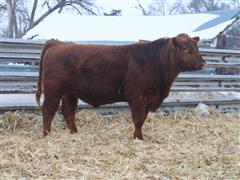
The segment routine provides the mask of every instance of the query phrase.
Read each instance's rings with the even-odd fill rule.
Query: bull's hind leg
[[[44,96],[44,101],[42,106],[43,120],[43,136],[46,136],[51,130],[51,126],[52,120],[55,114],[58,109],[60,102],[60,97],[62,96],[58,96],[55,94],[47,94],[47,92]]]
[[[75,112],[78,100],[74,94],[69,93],[65,93],[62,98],[62,112],[67,124],[69,129],[70,129],[70,133],[77,133],[77,129],[75,123]]]

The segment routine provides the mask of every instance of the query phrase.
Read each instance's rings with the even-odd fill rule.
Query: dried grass
[[[13,113],[6,113],[0,116],[0,132],[1,138],[0,157],[1,161],[0,168],[0,179],[26,178],[31,179],[39,178],[44,179],[147,179],[239,179],[240,175],[240,140],[239,131],[240,127],[239,116],[239,112],[229,114],[225,114],[212,111],[208,117],[197,116],[194,110],[174,113],[167,116],[158,113],[149,115],[144,125],[143,130],[145,141],[133,140],[132,136],[133,128],[130,113],[123,113],[109,117],[104,117],[93,112],[82,110],[76,114],[76,122],[78,127],[79,133],[75,134],[70,134],[61,115],[57,115],[54,120],[51,134],[45,138],[42,138],[42,125],[41,116],[18,111]]]

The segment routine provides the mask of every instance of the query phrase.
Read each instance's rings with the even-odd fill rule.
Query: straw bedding
[[[82,110],[76,114],[76,121],[79,132],[76,134],[70,134],[61,115],[57,114],[54,120],[51,134],[45,138],[42,138],[42,125],[41,116],[18,111],[13,113],[8,112],[0,116],[0,133],[1,137],[0,158],[1,162],[0,167],[0,179],[24,178],[31,179],[39,178],[45,179],[147,179],[239,179],[240,175],[240,140],[239,131],[240,127],[239,116],[239,112],[225,114],[211,111],[209,116],[205,117],[198,115],[192,110],[165,115],[158,113],[150,113],[143,127],[144,141],[133,140],[133,126],[130,113],[123,113],[112,116],[102,116],[90,111]]]

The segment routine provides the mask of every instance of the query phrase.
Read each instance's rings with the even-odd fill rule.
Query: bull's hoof
[[[138,136],[134,134],[134,139],[141,140],[143,140],[143,136],[141,135]]]
[[[43,131],[43,138],[47,136],[49,133],[48,131]]]
[[[134,139],[143,140],[143,138],[141,130],[135,129],[134,134]]]
[[[141,139],[137,137],[134,137],[134,140],[138,140],[142,141],[143,139],[144,138]]]
[[[77,133],[79,131],[75,130],[70,130],[70,133],[73,134]]]

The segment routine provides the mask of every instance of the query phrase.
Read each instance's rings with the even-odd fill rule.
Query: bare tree
[[[179,0],[175,2],[170,6],[169,15],[174,14],[183,14],[188,13],[188,11],[185,4],[184,5],[184,0]]]
[[[142,13],[142,15],[147,16],[145,15],[150,15],[145,9],[142,5],[139,0],[137,0],[138,5],[135,7],[137,9],[141,11]]]
[[[233,8],[235,9],[239,9],[240,7],[240,0],[232,0]]]
[[[10,0],[6,0],[6,7],[8,14],[8,32],[7,36],[13,36],[14,32],[14,28],[16,31],[16,28],[14,26],[16,23],[15,19],[16,21],[15,6],[16,4]]]
[[[187,7],[190,12],[203,12],[208,11],[223,10],[230,9],[230,5],[231,1],[230,1],[227,3],[226,1],[212,0],[191,0]]]
[[[174,3],[174,1],[162,0],[155,0],[150,4],[145,7],[144,7],[143,3],[138,0],[137,0],[137,4],[138,4],[135,8],[139,9],[142,13],[144,15],[169,15],[173,13],[177,8],[177,3]]]
[[[56,11],[60,13],[65,9],[70,9],[80,14],[96,15],[97,8],[94,4],[94,0],[34,0],[30,1],[24,0],[26,1],[18,0],[5,0],[5,3],[1,2],[0,6],[0,10],[1,16],[5,13],[7,13],[7,28],[4,27],[5,23],[1,25],[1,29],[2,33],[6,33],[5,36],[11,38],[16,37],[14,38],[19,38],[26,34],[29,30],[33,28],[37,25],[44,19],[52,13]],[[41,15],[37,16],[36,13],[38,9],[45,11]]]
[[[150,12],[154,13],[151,15],[160,15],[158,14],[162,15],[166,15],[166,8],[167,0],[155,0],[157,1],[153,4],[149,5],[149,12]]]
[[[183,0],[174,0],[170,1],[164,0],[153,0],[151,4],[147,5],[146,4],[144,0],[140,1],[141,0],[137,0],[137,5],[135,8],[139,9],[142,13],[144,15],[167,15],[176,14],[193,13],[210,11],[221,10],[233,9],[240,8],[240,0],[227,0],[229,1],[223,0],[189,0],[188,2],[190,3],[186,3],[188,1]]]

